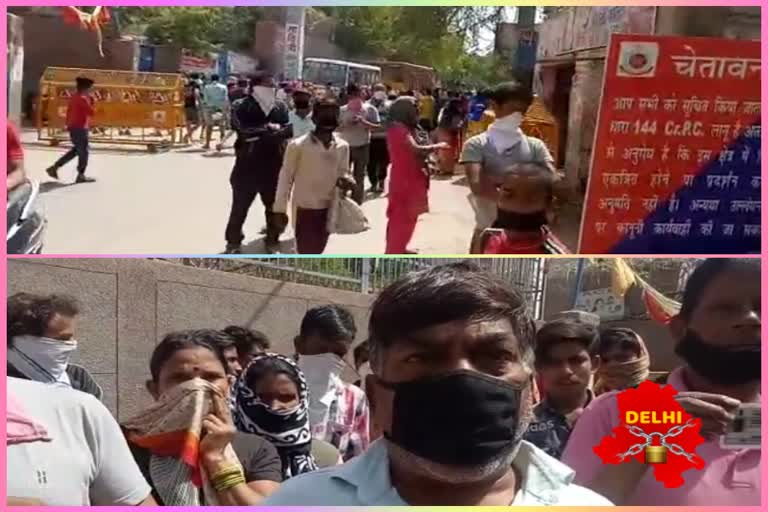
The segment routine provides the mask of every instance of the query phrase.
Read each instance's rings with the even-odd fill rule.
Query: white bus
[[[320,85],[326,85],[330,83],[335,87],[344,88],[350,84],[371,85],[381,81],[381,68],[377,66],[363,64],[352,62],[320,58],[305,58],[303,69],[303,80],[307,81]]]

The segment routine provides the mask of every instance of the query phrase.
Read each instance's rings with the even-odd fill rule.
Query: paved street
[[[158,154],[149,154],[142,148],[93,149],[88,173],[99,181],[90,184],[70,185],[75,178],[74,161],[60,171],[61,184],[50,180],[44,171],[66,148],[53,148],[36,143],[34,132],[25,132],[24,138],[27,170],[42,182],[44,205],[49,224],[44,251],[50,254],[218,254],[224,250],[223,233],[230,207],[230,190],[228,178],[234,158],[231,149],[219,155],[204,153],[200,148],[180,149]],[[473,215],[466,199],[468,191],[458,176],[450,180],[433,180],[430,191],[430,213],[421,217],[411,246],[423,254],[466,254],[473,223]],[[383,254],[386,225],[386,197],[368,200],[363,206],[372,226],[368,232],[356,235],[332,236],[325,254]],[[246,224],[246,251],[258,254],[263,253],[260,231],[265,223],[258,198]],[[283,252],[293,252],[293,237],[290,228],[281,238]],[[574,229],[561,230],[561,235],[572,247],[576,242],[577,234]],[[576,218],[566,224],[579,225]]]

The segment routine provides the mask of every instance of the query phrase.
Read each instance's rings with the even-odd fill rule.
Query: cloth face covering
[[[596,376],[596,383],[594,388],[595,394],[601,394],[608,391],[625,389],[635,387],[648,378],[650,362],[648,353],[644,343],[640,339],[641,349],[641,354],[639,358],[624,362],[613,362],[606,364],[601,363]]]
[[[378,379],[381,385],[394,391],[391,431],[384,434],[387,439],[415,455],[434,462],[451,466],[468,467],[486,464],[510,453],[518,446],[524,432],[520,431],[519,416],[524,385],[517,387],[502,380],[470,370],[461,370],[400,383],[388,383]]]
[[[538,232],[543,227],[547,225],[547,219],[546,212],[542,211],[529,213],[520,213],[499,209],[497,212],[497,218],[493,225],[494,228],[512,230],[522,232]]]
[[[133,418],[122,424],[128,432],[127,438],[136,445],[149,450],[151,454],[149,469],[154,488],[166,506],[183,506],[218,505],[215,493],[199,460],[199,448],[202,435],[202,420],[214,410],[214,400],[219,401],[218,411],[228,411],[225,398],[216,386],[200,378],[196,378],[175,386],[159,397],[156,402]],[[230,444],[225,450],[225,457],[234,462],[239,461]]]
[[[335,354],[328,353],[310,356],[304,355],[299,356],[298,365],[306,379],[309,392],[309,418],[311,426],[325,423],[328,410],[328,406],[326,402],[326,396],[333,391],[335,381],[339,380],[343,368],[345,364],[344,360]]]
[[[498,153],[502,154],[520,142],[523,136],[522,130],[520,128],[524,116],[520,112],[516,112],[503,118],[498,119],[489,126],[487,133],[488,139],[494,146]]]
[[[308,409],[308,388],[305,378],[295,363],[290,359],[279,354],[267,353],[255,357],[241,375],[235,387],[236,407],[235,422],[239,430],[260,435],[272,443],[277,449],[282,461],[284,479],[316,470],[317,466],[311,454],[311,434]],[[299,406],[289,411],[276,411],[268,404],[263,402],[260,398],[247,384],[257,364],[266,359],[278,359],[295,371],[291,380],[297,383],[299,395]]]
[[[77,340],[64,341],[50,338],[25,335],[14,337],[12,347],[8,352],[8,362],[25,375],[32,380],[49,383],[56,382],[70,383],[66,371],[71,355],[77,348]]]
[[[271,111],[274,107],[276,103],[276,92],[274,88],[261,86],[253,86],[252,97],[257,101],[264,114],[268,116]]]

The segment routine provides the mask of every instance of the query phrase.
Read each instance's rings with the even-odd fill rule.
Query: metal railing
[[[429,268],[436,265],[465,261],[459,258],[332,258],[262,257],[258,258],[187,258],[171,261],[195,267],[241,274],[260,278],[277,280],[363,293],[377,293],[407,273]],[[498,276],[513,285],[524,296],[532,314],[538,319],[543,315],[543,309],[545,276],[543,258],[511,259],[507,258],[481,259],[470,260],[476,265]]]

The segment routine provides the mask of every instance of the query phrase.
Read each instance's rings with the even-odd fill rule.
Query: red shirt
[[[67,128],[74,129],[81,129],[89,127],[89,118],[94,115],[94,109],[90,97],[83,94],[78,93],[71,96],[68,106],[66,120]]]
[[[7,160],[8,164],[7,168],[7,172],[10,172],[11,168],[10,163],[23,161],[24,156],[18,133],[9,121],[7,124]]]

